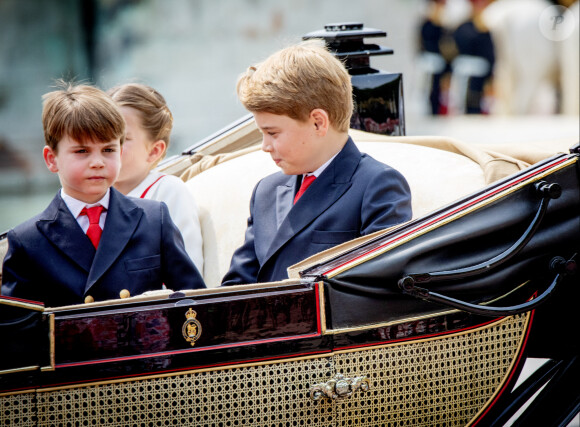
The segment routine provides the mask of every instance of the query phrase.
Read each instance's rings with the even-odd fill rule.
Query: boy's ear
[[[56,173],[59,171],[56,159],[56,155],[53,149],[52,150],[49,146],[45,146],[43,149],[43,157],[47,167],[51,172]]]
[[[156,140],[151,146],[149,153],[148,161],[152,163],[156,163],[164,154],[167,146],[165,141],[163,140]]]
[[[310,119],[311,119],[315,127],[317,133],[321,136],[325,136],[328,130],[330,124],[329,119],[328,113],[322,109],[318,108],[311,111],[310,115]]]

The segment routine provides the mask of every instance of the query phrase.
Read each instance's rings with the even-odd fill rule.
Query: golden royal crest
[[[191,343],[191,346],[194,346],[196,341],[198,340],[202,332],[202,327],[200,323],[196,318],[197,313],[191,308],[189,308],[185,315],[187,319],[184,323],[182,329],[182,334],[186,341]]]

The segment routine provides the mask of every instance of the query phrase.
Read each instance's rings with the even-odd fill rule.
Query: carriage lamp
[[[323,30],[311,32],[303,36],[303,40],[314,39],[323,39],[331,52],[344,63],[351,77],[355,106],[349,127],[375,133],[397,136],[405,135],[405,124],[402,73],[386,72],[372,68],[370,64],[370,56],[389,55],[394,53],[393,49],[375,44],[367,44],[363,39],[374,37],[387,37],[387,32],[371,28],[365,28],[363,23],[353,23],[338,23],[325,25]]]

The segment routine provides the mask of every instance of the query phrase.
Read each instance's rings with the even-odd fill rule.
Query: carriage
[[[259,148],[261,136],[252,118],[246,117],[159,166],[162,171],[182,177],[197,199],[204,243],[204,277],[209,289],[174,292],[167,290],[116,300],[63,307],[47,307],[32,301],[0,297],[0,421],[5,425],[244,425],[259,426],[282,425],[344,426],[423,425],[567,425],[579,411],[578,360],[575,307],[579,295],[578,276],[574,276],[580,243],[580,146],[547,149],[473,146],[449,138],[376,135],[352,129],[351,135],[360,150],[398,169],[407,179],[412,191],[414,216],[409,222],[344,243],[311,257],[288,269],[288,279],[279,282],[218,287],[234,250],[242,241],[253,184],[277,168]],[[544,361],[526,379],[520,375],[527,359]]]

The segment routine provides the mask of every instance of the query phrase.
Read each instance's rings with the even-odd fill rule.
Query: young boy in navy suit
[[[353,105],[351,79],[344,66],[319,41],[309,41],[279,51],[260,64],[251,67],[240,77],[237,87],[238,96],[244,107],[252,113],[263,135],[262,150],[269,154],[282,171],[262,179],[254,189],[250,203],[250,215],[243,245],[234,252],[229,270],[223,279],[222,285],[229,285],[276,281],[287,278],[288,267],[314,254],[344,242],[411,219],[411,197],[408,184],[399,172],[359,151],[348,134]]]
[[[41,301],[51,307],[127,297],[162,288],[163,284],[169,289],[176,290],[206,287],[200,274],[185,251],[181,235],[172,221],[165,205],[156,201],[127,198],[111,187],[118,176],[121,164],[121,150],[125,135],[125,122],[120,112],[108,95],[95,87],[62,83],[64,88],[45,94],[42,117],[46,145],[42,154],[49,171],[58,174],[62,188],[45,211],[8,232],[8,251],[4,260],[2,280],[2,295],[23,299]]]

